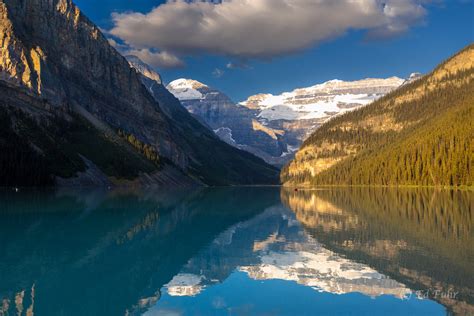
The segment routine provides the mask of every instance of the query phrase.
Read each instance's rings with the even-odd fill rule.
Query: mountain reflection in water
[[[0,198],[0,315],[101,315],[222,314],[310,314],[315,311],[325,314],[389,311],[393,314],[444,314],[446,310],[459,314],[473,314],[473,260],[472,233],[474,198],[472,193],[434,190],[342,189],[295,191],[263,187],[259,188],[219,188],[173,192],[95,191],[29,192],[23,193],[1,192]]]
[[[354,261],[363,262],[412,288],[421,291],[421,296],[427,296],[440,302],[450,310],[460,314],[474,314],[474,258],[473,235],[474,213],[474,196],[473,192],[424,189],[347,188],[345,189],[311,190],[295,192],[282,190],[282,202],[294,212],[297,219],[308,233],[330,249]]]

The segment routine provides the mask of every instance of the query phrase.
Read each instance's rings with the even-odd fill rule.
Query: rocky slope
[[[255,111],[234,103],[223,93],[195,80],[183,79],[179,79],[170,83],[167,88],[174,96],[178,98],[186,109],[204,124],[205,124],[219,136],[223,140],[229,144],[236,147],[250,152],[262,158],[271,163],[274,162],[272,158],[281,156],[287,147],[281,139],[282,131],[274,130],[262,126],[259,122]]]
[[[36,185],[54,182],[59,177],[73,178],[88,169],[86,161],[98,167],[113,182],[142,180],[151,181],[171,168],[172,179],[179,173],[182,182],[214,184],[269,183],[275,181],[275,170],[256,157],[235,149],[221,141],[189,115],[181,113],[180,120],[175,120],[165,113],[177,100],[164,90],[162,99],[157,101],[143,85],[141,75],[132,69],[128,61],[113,48],[95,25],[84,16],[71,0],[0,0],[0,80],[1,86],[0,103],[6,124],[1,132],[9,137],[0,138],[0,145],[14,153],[10,156],[2,154],[0,162],[2,172],[6,173],[3,184]],[[15,169],[19,172],[25,168],[36,170],[36,164],[41,165],[41,173],[34,182],[27,172],[22,177],[7,170]],[[22,145],[22,149],[11,143],[12,134]],[[114,155],[104,152],[104,148],[113,149]],[[132,163],[129,157],[135,157],[137,163]],[[56,165],[62,165],[61,170],[55,170]],[[209,155],[209,148],[213,148],[213,155]],[[155,82],[159,78],[151,76]]]
[[[260,94],[249,97],[246,101],[235,104],[223,93],[195,80],[185,79],[179,79],[170,83],[167,87],[182,103],[188,110],[208,125],[224,140],[230,144],[253,153],[273,164],[281,166],[292,159],[294,153],[305,139],[319,126],[328,119],[334,116],[368,104],[405,83],[403,79],[395,77],[386,79],[367,79],[351,82],[333,80],[307,88],[298,89],[278,95]],[[415,74],[410,80],[417,79]]]
[[[366,107],[334,118],[322,126],[307,139],[292,161],[282,172],[282,181],[289,185],[339,184],[388,185],[445,185],[454,186],[474,184],[474,150],[472,140],[474,136],[474,126],[472,118],[474,114],[474,46],[470,45],[466,48],[439,66],[430,74],[403,87]]]

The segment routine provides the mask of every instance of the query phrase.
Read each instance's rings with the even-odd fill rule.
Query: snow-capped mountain
[[[338,114],[370,103],[403,84],[406,80],[396,77],[384,79],[367,79],[349,82],[338,80],[333,80],[306,88],[296,89],[290,92],[286,92],[279,95],[265,94],[260,94],[249,97],[246,101],[241,102],[240,104],[247,107],[260,110],[259,118],[269,121],[280,120],[295,120],[326,119]]]
[[[203,98],[203,94],[198,89],[208,89],[208,87],[198,81],[189,79],[179,79],[171,82],[166,88],[171,91],[178,99],[182,101],[191,100],[200,100]]]
[[[187,79],[179,79],[170,83],[166,88],[192,113],[211,128],[222,139],[232,145],[253,153],[270,163],[281,166],[291,159],[294,153],[306,138],[320,125],[333,116],[361,107],[372,102],[405,83],[419,78],[420,74],[413,74],[407,80],[396,77],[383,79],[371,78],[355,81],[332,80],[309,87],[297,89],[277,95],[267,94],[258,94],[250,97],[245,101],[235,104],[223,93],[195,80]]]
[[[257,112],[244,106],[235,103],[226,95],[221,92],[195,80],[187,79],[179,79],[170,83],[167,88],[172,94],[180,100],[182,104],[189,112],[197,117],[200,121],[211,129],[223,140],[231,145],[252,153],[268,161],[274,156],[280,156],[282,152],[286,150],[286,144],[280,141],[279,135],[284,133],[284,131],[273,130],[260,124]]]

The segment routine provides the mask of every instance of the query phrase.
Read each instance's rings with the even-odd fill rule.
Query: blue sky
[[[232,21],[232,9],[216,13],[212,6],[222,6],[222,4],[209,4],[187,8],[185,3],[164,6],[164,1],[151,0],[81,0],[75,0],[77,4],[88,17],[103,29],[112,32],[108,35],[119,43],[121,49],[125,51],[148,49],[152,54],[147,56],[167,82],[183,77],[199,80],[224,92],[235,101],[240,101],[256,93],[279,93],[333,79],[354,80],[369,77],[406,77],[413,72],[428,72],[439,63],[470,43],[474,42],[474,1],[448,0],[432,2],[420,0],[393,0],[396,14],[376,12],[366,17],[350,10],[332,15],[333,11],[345,9],[328,6],[319,8],[323,15],[312,15],[296,9],[291,14],[301,14],[302,25],[294,28],[297,33],[279,34],[286,31],[286,23],[293,21],[282,12],[287,7],[275,5],[275,10],[266,9],[266,15],[259,15],[251,11],[238,13],[236,21]],[[201,34],[198,25],[202,25],[202,20],[195,20],[197,11],[198,19],[206,18],[206,23],[214,23],[218,29],[218,33]],[[272,26],[282,28],[273,33]],[[255,33],[253,31],[251,23],[255,23]],[[420,8],[416,14],[413,8]],[[237,67],[229,67],[231,62]],[[249,0],[236,0],[244,3]],[[263,3],[270,0],[257,0]],[[241,21],[246,25],[237,25]],[[208,32],[208,27],[201,32]],[[122,14],[114,17],[114,13]],[[154,22],[156,26],[149,27]],[[402,2],[407,4],[401,7]]]

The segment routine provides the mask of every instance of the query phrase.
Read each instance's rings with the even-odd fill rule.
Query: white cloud
[[[120,51],[127,48],[127,46],[119,43],[115,40],[111,38],[109,38],[108,41],[111,46]]]
[[[226,64],[226,68],[231,69],[250,69],[251,67],[250,65],[243,61],[233,61]]]
[[[161,68],[177,68],[182,67],[186,64],[178,57],[170,53],[166,52],[154,52],[149,49],[141,48],[143,49],[132,49],[129,45],[118,43],[113,37],[108,39],[109,44],[120,52],[124,55],[132,55],[136,56],[141,60],[150,65],[154,67]]]
[[[134,55],[138,57],[143,61],[148,64],[154,67],[161,68],[176,68],[184,66],[184,62],[178,57],[174,55],[167,52],[153,52],[148,49],[129,49],[131,50],[126,50],[125,55]]]
[[[212,75],[216,78],[221,78],[225,73],[226,72],[218,68],[215,68],[213,72],[212,71]]]
[[[114,27],[109,32],[134,49],[157,49],[179,55],[203,53],[221,54],[238,58],[267,58],[292,53],[342,35],[350,29],[366,30],[369,36],[392,36],[406,31],[425,16],[426,11],[423,5],[427,0],[225,0],[221,1],[181,0],[170,0],[145,14],[134,12],[113,14]]]

